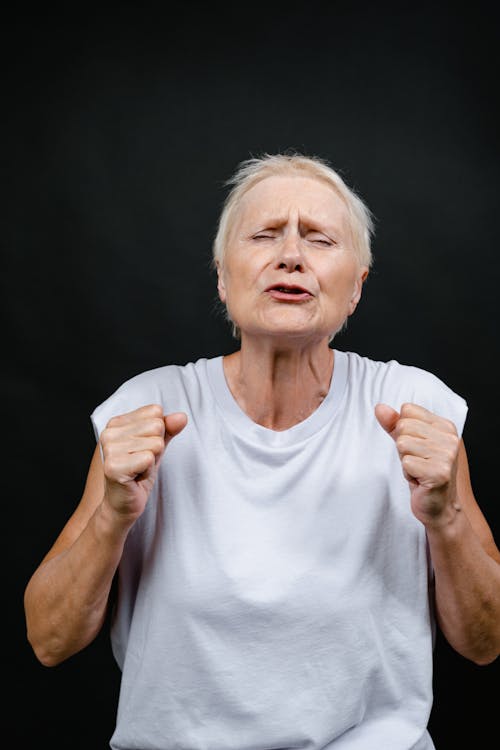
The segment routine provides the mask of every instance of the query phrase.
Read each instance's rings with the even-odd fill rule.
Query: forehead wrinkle
[[[267,178],[258,183],[242,196],[238,206],[235,206],[236,211],[230,234],[234,237],[234,231],[246,224],[250,223],[253,229],[275,226],[279,228],[287,224],[291,211],[298,213],[300,222],[312,228],[320,227],[325,231],[337,233],[342,232],[349,236],[351,232],[349,208],[344,198],[333,186],[322,181],[307,177],[302,178],[297,176],[291,179],[304,179],[320,185],[328,191],[330,199],[325,196],[321,201],[321,210],[318,214],[318,207],[311,195],[311,203],[315,215],[309,213],[310,206],[302,207],[304,200],[309,197],[307,191],[290,196],[284,196],[278,193],[270,196],[260,195],[255,202],[255,189],[265,185],[268,179],[272,181],[273,177]]]
[[[250,222],[252,227],[280,229],[290,223],[294,225],[298,222],[299,226],[310,230],[336,233],[349,231],[349,225],[347,212],[343,211],[339,217],[336,217],[336,221],[321,215],[312,216],[305,211],[294,209],[289,209],[287,213],[274,213],[271,211],[265,211],[259,212],[255,218],[246,216],[242,212],[241,219],[244,223]]]
[[[290,199],[283,196],[273,196],[269,199],[260,198],[259,201],[252,200],[248,201],[245,195],[240,203],[238,213],[243,214],[253,213],[257,212],[267,218],[273,216],[276,220],[283,221],[292,213],[298,213],[304,216],[309,220],[314,220],[314,215],[324,216],[327,214],[347,215],[348,211],[348,207],[342,197],[332,190],[330,194],[339,200],[332,202],[323,198],[320,204],[311,197],[310,206],[306,205],[308,201],[302,196],[294,196]],[[312,213],[310,211],[312,205]]]

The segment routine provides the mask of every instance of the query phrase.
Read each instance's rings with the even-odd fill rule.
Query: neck
[[[289,344],[281,346],[271,341],[256,340],[243,336],[240,350],[230,355],[224,357],[224,370],[226,379],[233,396],[246,414],[255,422],[265,427],[278,431],[287,429],[302,421],[315,411],[326,396],[329,390],[333,369],[333,352],[325,339],[313,344],[289,346]]]

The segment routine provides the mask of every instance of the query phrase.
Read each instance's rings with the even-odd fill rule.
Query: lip
[[[282,283],[278,283],[270,286],[265,290],[273,299],[295,303],[302,302],[309,299],[313,296],[311,292],[300,285]]]

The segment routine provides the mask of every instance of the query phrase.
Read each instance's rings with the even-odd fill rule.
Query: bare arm
[[[471,485],[465,447],[462,440],[459,447],[456,488],[456,501],[448,522],[436,525],[428,524],[426,527],[435,574],[435,591],[437,619],[441,629],[451,646],[461,654],[478,664],[489,664],[500,654],[500,553],[495,543],[490,529],[474,497]]]
[[[120,559],[128,529],[116,527],[107,505],[103,502],[104,492],[104,474],[99,450],[97,446],[92,459],[84,493],[78,507],[65,526],[55,543],[31,578],[26,588],[24,599],[28,639],[38,659],[46,666],[54,666],[86,646],[96,637],[104,621],[111,584]]]
[[[410,484],[412,512],[425,525],[435,576],[435,599],[438,624],[451,646],[462,655],[480,665],[490,664],[500,653],[500,553],[495,543],[491,530],[476,501],[472,489],[465,446],[451,423],[414,404],[404,404],[400,414],[386,405],[378,405],[375,410],[379,422],[394,439],[400,456],[403,472]]]
[[[144,509],[155,479],[158,465],[167,444],[186,424],[186,415],[177,414],[164,417],[159,406],[151,405],[111,420],[101,437],[104,459],[103,465],[98,445],[93,455],[81,501],[48,553],[35,571],[26,588],[24,600],[28,640],[41,663],[47,666],[56,665],[87,646],[97,635],[105,620],[111,585],[121,557],[128,532]]]

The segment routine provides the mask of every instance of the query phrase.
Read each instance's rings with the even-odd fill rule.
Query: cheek
[[[225,304],[234,311],[243,305],[247,304],[246,302],[248,295],[248,285],[246,277],[243,274],[243,268],[241,272],[234,265],[230,272],[227,272],[225,276]]]
[[[251,263],[242,259],[233,259],[230,266],[226,271],[226,291],[228,294],[232,291],[238,290],[238,293],[255,290],[258,284],[261,268],[255,261]]]
[[[321,288],[326,292],[330,291],[338,293],[345,289],[353,290],[356,279],[356,274],[354,269],[346,266],[344,263],[336,262],[331,263],[318,274],[318,278]]]
[[[348,306],[357,291],[357,276],[354,269],[342,267],[339,263],[337,268],[331,269],[319,278],[321,291],[324,299],[328,305],[341,306],[343,308]]]

